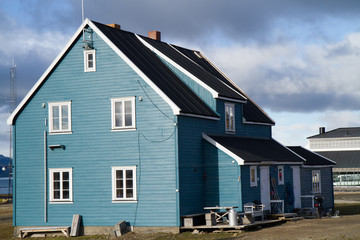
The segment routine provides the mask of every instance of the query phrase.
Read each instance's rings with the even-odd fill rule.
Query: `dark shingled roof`
[[[181,109],[181,113],[185,113],[213,117],[218,117],[218,115],[208,106],[183,82],[151,51],[141,43],[134,33],[121,30],[95,22],[93,22],[106,36],[113,43],[152,81]]]
[[[295,154],[287,148],[279,143],[273,139],[247,138],[243,137],[231,136],[215,136],[209,135],[209,137],[227,149],[241,158],[247,163],[273,162],[282,163],[288,162],[295,163],[302,163],[305,161],[296,154]]]
[[[289,149],[293,151],[297,154],[304,158],[306,160],[304,164],[304,165],[311,166],[333,165],[335,165],[335,163],[329,159],[316,153],[306,149],[300,146],[288,146]]]
[[[256,104],[252,101],[252,99],[248,97],[249,96],[236,86],[235,86],[233,82],[229,81],[212,63],[205,57],[200,58],[199,56],[202,56],[200,52],[173,45],[171,45],[183,54],[190,59],[195,62],[200,66],[213,75],[226,84],[233,87],[234,89],[247,98],[247,102],[243,106],[243,112],[245,119],[249,122],[253,122],[271,124],[275,124],[275,122]]]
[[[308,139],[317,138],[337,138],[356,137],[360,137],[360,128],[358,127],[351,127],[347,128],[340,128],[336,129],[320,134],[308,137]]]
[[[323,156],[336,162],[336,164],[335,168],[360,168],[360,151],[326,151],[322,152],[323,151],[317,153]]]
[[[146,37],[142,37],[143,39],[164,54],[192,74],[205,83],[217,92],[218,92],[221,97],[231,98],[235,100],[246,101],[246,98],[236,91],[233,88],[221,81],[216,77],[207,71],[199,65],[195,63],[188,58],[181,54],[175,49],[168,44],[164,42],[154,40]]]

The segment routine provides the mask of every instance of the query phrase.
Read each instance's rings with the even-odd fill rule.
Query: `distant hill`
[[[7,167],[6,169],[6,171],[3,171],[2,169],[5,165],[6,167],[9,165],[9,160],[11,159],[2,155],[0,155],[0,178],[4,177],[8,177],[9,176],[9,172]],[[12,166],[12,163],[11,164]]]

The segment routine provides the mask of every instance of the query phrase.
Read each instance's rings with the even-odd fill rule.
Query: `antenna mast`
[[[12,66],[10,68],[10,100],[9,102],[10,106],[9,110],[10,114],[14,111],[17,105],[17,100],[16,81],[16,66],[13,58],[12,62]],[[9,150],[9,155],[8,172],[9,176],[8,187],[8,199],[10,199],[11,188],[11,184],[12,166],[11,161],[13,161],[13,157],[12,140],[12,125],[10,125],[10,134],[9,145],[10,143]]]
[[[84,0],[82,0],[82,24],[84,21]]]

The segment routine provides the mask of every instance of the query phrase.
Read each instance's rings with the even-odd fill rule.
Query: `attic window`
[[[235,115],[234,117],[235,110],[234,112],[235,107],[234,104],[226,103],[225,104],[225,129],[227,133],[235,133]]]
[[[84,51],[84,72],[95,72],[96,70],[96,56],[94,48],[93,50],[88,50]]]

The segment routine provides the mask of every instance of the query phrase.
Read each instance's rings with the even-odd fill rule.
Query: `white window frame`
[[[71,101],[64,101],[62,102],[52,102],[48,103],[48,107],[49,109],[48,113],[49,113],[48,117],[49,121],[49,133],[72,133],[71,116]],[[61,110],[62,106],[67,106],[68,110],[68,129],[63,129],[62,126],[62,112]],[[53,122],[53,108],[54,106],[58,106],[59,108],[59,129],[57,130],[54,129]]]
[[[72,203],[73,201],[73,191],[72,172],[72,168],[50,168],[49,171],[49,195],[50,202],[55,203]],[[60,197],[59,199],[55,199],[54,196],[54,189],[53,187],[54,183],[53,174],[56,172],[60,173]],[[64,199],[63,196],[63,172],[68,172],[69,174],[69,197],[68,199]]]
[[[88,50],[84,51],[84,72],[95,72],[96,70],[96,53],[95,49],[91,50]],[[88,60],[89,55],[93,54],[91,55],[93,55],[93,67],[89,67],[89,58]]]
[[[112,167],[112,201],[115,202],[129,202],[137,201],[137,176],[136,172],[137,168],[136,166],[115,166],[117,167]],[[126,197],[126,181],[123,181],[124,197],[122,198],[118,198],[116,195],[116,171],[123,171],[125,172],[127,170],[132,170],[133,191],[133,197]],[[124,178],[126,178],[125,174],[124,173]]]
[[[250,166],[250,187],[257,187],[257,166]],[[252,173],[254,172],[254,177]]]
[[[312,184],[312,193],[321,193],[321,171],[319,170],[312,170],[312,180],[311,178]]]
[[[278,172],[277,170],[278,180],[278,185],[284,185],[284,176],[285,178],[284,170],[284,166],[278,166]],[[281,172],[281,179],[280,176],[280,170]]]
[[[111,116],[112,126],[112,130],[121,130],[119,131],[126,130],[135,130],[136,126],[136,116],[135,101],[135,97],[126,97],[122,98],[112,98],[111,101]],[[115,113],[115,103],[118,102],[122,102],[122,127],[118,127],[116,126]],[[125,126],[125,110],[124,103],[127,101],[131,101],[131,113],[132,121],[131,126]]]
[[[235,133],[235,104],[229,103],[225,103],[225,131],[228,133]],[[231,126],[231,114],[232,116],[232,129]],[[229,125],[227,125],[227,121],[229,117]],[[229,116],[228,114],[229,111]]]

